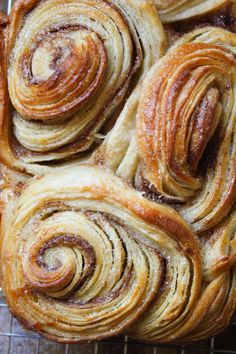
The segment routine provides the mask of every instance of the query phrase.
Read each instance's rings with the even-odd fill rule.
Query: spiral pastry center
[[[64,169],[54,174],[49,174],[33,184],[19,199],[14,208],[17,212],[7,213],[15,220],[9,220],[9,225],[13,225],[4,241],[4,252],[2,264],[2,274],[4,274],[4,288],[8,298],[9,307],[16,303],[17,317],[33,328],[49,338],[67,342],[74,342],[106,337],[123,332],[153,305],[154,312],[150,308],[150,313],[157,313],[158,299],[162,305],[161,292],[168,303],[170,297],[177,298],[175,303],[164,310],[160,307],[166,318],[176,313],[176,318],[185,318],[198,293],[200,274],[198,249],[196,241],[190,229],[176,213],[170,209],[150,203],[116,177],[100,168],[83,165],[73,169]],[[183,301],[179,301],[179,292],[189,295]],[[11,234],[11,242],[5,242]],[[143,327],[136,330],[143,332]],[[123,194],[118,193],[122,188]]]
[[[64,118],[78,110],[89,98],[91,94],[95,93],[103,77],[106,67],[106,53],[102,42],[96,33],[80,28],[71,28],[64,30],[60,30],[40,36],[33,49],[26,48],[18,62],[18,71],[13,70],[12,76],[20,72],[23,74],[18,78],[21,84],[17,89],[17,95],[14,102],[22,116],[29,119],[38,119],[43,120]],[[47,116],[45,116],[45,107],[47,107]],[[63,109],[60,107],[63,102]]]
[[[175,49],[167,55],[157,69],[151,70],[140,104],[138,118],[138,138],[141,157],[145,166],[144,171],[145,176],[163,196],[179,201],[186,201],[202,188],[203,182],[202,174],[206,174],[206,167],[201,164],[204,160],[205,151],[209,157],[209,148],[216,156],[214,166],[220,165],[221,152],[227,149],[231,154],[229,135],[234,123],[234,116],[232,109],[227,111],[226,107],[233,107],[233,93],[235,81],[235,59],[231,53],[221,47],[203,44],[186,44]],[[212,167],[209,163],[208,170]],[[222,175],[228,173],[224,171]]]
[[[26,246],[24,259],[22,264],[24,275],[27,280],[27,286],[47,295],[48,296],[59,299],[66,299],[70,296],[70,300],[81,301],[82,298],[84,303],[98,298],[104,301],[114,297],[126,287],[126,283],[133,283],[137,276],[136,262],[133,258],[130,246],[137,248],[145,268],[147,267],[145,252],[135,242],[130,239],[129,232],[123,230],[123,228],[109,220],[108,216],[97,213],[85,212],[87,213],[79,213],[68,211],[57,213],[40,222],[39,227],[40,231],[35,236]],[[124,260],[127,254],[128,260]],[[67,233],[63,234],[66,228]]]
[[[50,160],[61,165],[68,159],[82,157],[75,154],[91,150],[97,145],[97,134],[108,119],[114,115],[122,105],[132,78],[137,71],[142,72],[143,57],[141,45],[136,28],[137,23],[132,20],[131,11],[139,13],[139,6],[135,4],[110,2],[102,0],[70,0],[66,3],[62,0],[38,1],[35,7],[31,4],[27,10],[22,2],[24,15],[19,20],[20,12],[16,5],[15,14],[11,22],[8,68],[8,84],[10,100],[14,108],[11,119],[12,123],[13,140],[11,146],[19,165],[24,166],[33,174],[37,174],[39,170],[48,169]]]
[[[80,287],[88,277],[94,271],[96,259],[95,253],[93,248],[86,240],[75,235],[58,235],[48,241],[42,239],[37,245],[34,244],[30,246],[29,252],[24,264],[24,273],[30,287],[56,298],[63,298],[69,296],[75,289]]]
[[[198,106],[195,110],[193,114],[192,120],[190,124],[190,132],[189,130],[190,137],[188,154],[188,162],[191,169],[195,171],[202,157],[208,142],[210,141],[216,130],[221,116],[222,110],[222,106],[220,102],[219,103],[220,95],[219,88],[213,87],[207,91],[202,100]]]

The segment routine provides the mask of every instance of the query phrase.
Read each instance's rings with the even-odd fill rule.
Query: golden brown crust
[[[159,10],[160,15],[161,19],[164,23],[169,23],[179,21],[183,21],[187,19],[191,19],[196,18],[198,19],[209,14],[217,12],[231,5],[234,2],[230,0],[208,0],[207,2],[204,0],[154,0]]]
[[[9,111],[9,100],[7,86],[7,79],[6,75],[7,71],[6,56],[6,51],[7,43],[6,39],[7,35],[7,31],[9,27],[9,18],[1,12],[0,14],[0,19],[1,23],[0,28],[0,149],[1,161],[5,164],[9,166],[14,166],[14,158],[11,152],[10,146],[11,144],[9,121],[8,119]]]
[[[152,305],[154,298],[157,305],[163,280],[169,278],[170,283],[165,285],[165,289],[172,289],[171,280],[183,267],[187,267],[177,291],[189,294],[180,309],[184,306],[186,314],[193,308],[198,298],[201,282],[201,265],[198,242],[187,225],[177,213],[168,207],[149,202],[115,176],[97,167],[83,165],[77,168],[69,169],[37,179],[33,179],[18,199],[9,203],[3,213],[1,255],[1,270],[5,296],[11,311],[26,327],[37,331],[48,338],[62,342],[81,342],[102,338],[123,332],[133,324]],[[182,319],[182,324],[186,322],[189,316]],[[175,302],[174,296],[173,303],[169,305],[170,311]],[[177,264],[177,259],[183,263]]]
[[[236,35],[226,30],[234,31],[236,7],[226,0],[196,1],[156,1],[163,22],[182,21],[168,25],[169,38],[173,45],[165,56],[143,77],[164,52],[166,41],[153,1],[145,0],[72,0],[67,3],[61,0],[16,0],[9,19],[0,12],[0,156],[6,166],[1,165],[1,179],[0,210],[3,214],[1,229],[1,276],[8,305],[13,315],[27,328],[38,332],[49,339],[64,343],[85,342],[123,333],[148,342],[182,343],[200,340],[221,332],[229,323],[236,310],[236,215],[234,206],[236,197],[235,133]],[[103,133],[107,134],[101,147],[93,154],[89,165],[78,166],[104,137],[97,133],[106,121]],[[29,175],[12,170],[26,171],[32,174],[48,173],[51,161],[53,168],[63,165],[62,170],[29,180]],[[180,214],[164,204],[173,204]],[[7,87],[7,71],[10,100]],[[108,133],[115,121],[115,127]]]
[[[209,26],[198,28],[180,38],[167,53],[148,73],[143,83],[133,92],[110,134],[93,156],[93,161],[110,169],[117,175],[136,187],[145,197],[162,205],[168,203],[177,209],[198,233],[203,267],[201,289],[198,300],[189,312],[185,301],[191,292],[184,295],[177,279],[168,271],[169,264],[167,259],[167,271],[160,295],[143,317],[130,329],[130,334],[136,338],[151,342],[189,342],[203,339],[221,332],[230,322],[236,309],[235,266],[236,257],[234,236],[235,214],[234,207],[236,195],[235,184],[235,135],[236,35],[222,28]],[[167,284],[172,284],[176,281],[175,291]],[[168,301],[173,305],[165,308]],[[180,278],[183,273],[179,270]]]
[[[84,165],[79,167],[66,169],[29,181],[21,195],[10,199],[4,209],[2,224],[1,251],[1,272],[4,292],[11,311],[26,328],[36,331],[48,338],[60,342],[86,342],[125,332],[139,339],[154,342],[187,342],[204,338],[222,331],[232,318],[236,308],[235,265],[236,258],[235,247],[235,212],[209,236],[205,235],[205,242],[200,244],[179,214],[169,207],[151,202],[143,198],[140,194],[109,172],[97,167]]]
[[[147,169],[146,176],[163,195],[184,198],[191,196],[192,192],[198,189],[200,185],[200,181],[191,175],[192,161],[194,154],[202,153],[218,124],[216,120],[217,96],[222,95],[227,86],[233,84],[236,66],[235,58],[230,52],[220,47],[203,44],[188,44],[178,47],[169,53],[150,73],[147,79],[143,94],[140,99],[137,130],[139,151]],[[214,88],[214,81],[206,82],[206,89],[199,94],[198,101],[189,107],[189,97],[194,94],[195,87],[203,83],[209,72],[225,78],[221,93],[219,93],[220,85],[215,81],[216,88]],[[182,147],[180,143],[186,141],[186,145]],[[208,130],[214,125],[213,132]],[[176,180],[171,186],[171,179]],[[202,158],[200,154],[197,162]],[[182,118],[185,112],[186,118]],[[150,136],[149,132],[154,132]],[[199,144],[203,145],[199,149]]]
[[[227,216],[235,202],[235,172],[233,143],[234,139],[234,99],[236,35],[219,27],[203,27],[187,34],[180,38],[162,59],[150,70],[143,83],[133,92],[113,129],[100,148],[94,154],[92,159],[96,164],[104,165],[112,170],[119,176],[127,180],[151,199],[167,202],[178,207],[182,214],[192,225],[197,232],[209,229],[217,224]]]
[[[235,211],[233,211],[230,217],[217,227],[212,235],[206,236],[205,241],[201,245],[201,253],[203,266],[202,271],[203,276],[202,281],[202,288],[198,300],[192,310],[185,324],[180,322],[181,315],[169,317],[162,306],[162,311],[156,311],[152,308],[146,313],[144,317],[134,328],[131,333],[137,337],[147,341],[169,342],[172,341],[181,343],[185,343],[200,340],[217,334],[221,332],[228,326],[234,315],[236,307],[236,289],[235,285],[236,279],[236,270],[235,265],[236,259],[235,236]],[[172,299],[173,295],[164,289],[159,301],[166,298]],[[172,333],[174,326],[174,335]]]
[[[6,135],[3,149],[1,149],[2,160],[11,167],[20,169],[32,174],[37,174],[67,163],[72,164],[75,157],[79,164],[95,147],[101,138],[98,133],[105,122],[121,108],[130,87],[135,85],[143,74],[160,54],[165,46],[165,35],[154,4],[149,1],[105,1],[82,0],[72,2],[69,7],[61,0],[16,0],[11,11],[7,42],[6,54],[7,66],[3,69],[8,71],[8,85],[11,104],[15,107],[12,112],[4,114],[4,130]],[[157,34],[142,31],[151,23]]]

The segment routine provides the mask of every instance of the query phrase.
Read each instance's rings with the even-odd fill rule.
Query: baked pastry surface
[[[160,61],[154,65],[147,75],[144,81],[128,100],[124,109],[113,129],[102,145],[94,154],[94,160],[99,164],[103,164],[112,170],[119,176],[128,180],[148,197],[164,201],[176,206],[191,225],[196,232],[202,232],[215,226],[229,214],[235,202],[235,78],[235,64],[236,34],[223,29],[215,27],[203,27],[187,34],[180,38]],[[125,130],[130,133],[125,135]]]
[[[236,296],[235,257],[235,211],[223,224],[218,227],[210,238],[206,236],[199,241],[179,214],[170,207],[149,201],[123,181],[109,172],[95,166],[82,165],[78,167],[64,169],[59,172],[51,173],[44,177],[31,179],[20,195],[10,196],[3,213],[1,233],[1,270],[2,284],[8,305],[11,311],[26,328],[37,331],[47,338],[61,342],[83,342],[102,338],[121,333],[126,333],[138,339],[155,342],[185,342],[204,338],[219,332],[228,324],[234,313]]]
[[[116,115],[121,108],[130,89],[161,55],[165,48],[165,35],[154,4],[148,1],[130,1],[76,0],[67,2],[63,0],[31,1],[16,0],[10,13],[9,25],[5,30],[6,41],[5,56],[2,60],[2,67],[7,78],[10,100],[13,110],[8,107],[2,118],[2,141],[1,153],[4,163],[32,174],[44,173],[51,166],[63,165],[75,157],[77,162],[85,158],[85,153],[94,149],[103,136],[98,134],[104,124]],[[5,105],[10,104],[6,96]]]
[[[1,177],[0,210],[2,214],[0,246],[0,269],[4,292],[11,312],[24,326],[58,342],[82,343],[123,333],[143,341],[166,343],[185,343],[203,339],[221,332],[230,322],[236,310],[236,247],[235,175],[236,67],[236,34],[232,32],[233,24],[222,20],[223,27],[204,25],[204,17],[194,31],[186,19],[217,11],[233,3],[229,1],[183,1],[119,0],[16,0],[10,18],[0,13],[0,143]],[[162,22],[185,21],[166,25],[170,46],[166,53],[166,36],[158,16],[157,6]]]
[[[187,313],[197,301],[201,280],[201,265],[197,241],[189,227],[176,212],[168,207],[149,202],[117,177],[97,167],[82,166],[84,165],[32,180],[19,198],[9,201],[3,215],[1,240],[2,238],[1,271],[3,288],[9,307],[14,315],[28,328],[36,330],[48,338],[63,342],[84,341],[106,337],[119,333],[130,327],[151,304],[153,300],[157,301],[164,280],[168,291],[173,292],[173,304],[168,306],[170,312],[180,292],[183,297],[179,310],[184,306]],[[179,276],[182,280],[176,288],[172,288]]]
[[[161,19],[164,23],[167,23],[184,20],[192,18],[197,17],[203,16],[212,12],[218,11],[233,2],[229,0],[170,0],[154,0],[158,8]]]

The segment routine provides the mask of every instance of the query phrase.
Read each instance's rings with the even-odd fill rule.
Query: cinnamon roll
[[[10,24],[7,30],[7,44],[2,65],[7,74],[10,103],[14,109],[6,108],[6,112],[2,116],[2,126],[1,159],[8,166],[24,170],[31,174],[37,174],[59,165],[67,163],[76,158],[76,162],[84,158],[85,152],[91,151],[102,138],[100,131],[102,127],[110,118],[114,119],[132,88],[163,52],[165,47],[165,35],[154,4],[146,1],[100,0],[71,0],[66,2],[62,0],[16,0],[10,14]],[[7,96],[4,104],[8,106]]]
[[[188,322],[199,296],[201,281],[201,268],[200,249],[197,241],[190,228],[177,212],[166,206],[150,202],[116,176],[97,167],[83,165],[48,174],[44,177],[31,179],[20,196],[16,195],[7,202],[3,213],[1,233],[1,269],[2,283],[7,302],[11,311],[25,327],[37,331],[48,338],[61,342],[82,342],[111,336],[131,329],[150,307],[157,315],[163,306],[163,294],[167,292],[172,295],[165,303],[165,312],[173,316],[181,313],[179,320],[183,326]],[[176,331],[175,340],[179,337]]]
[[[214,27],[203,27],[183,36],[168,52],[165,57],[150,70],[138,91],[131,96],[116,124],[100,149],[95,153],[93,162],[104,164],[119,176],[128,180],[150,198],[170,203],[178,209],[196,232],[201,232],[217,225],[229,214],[235,202],[236,193],[235,186],[235,115],[236,63],[235,59],[236,43],[236,35],[223,29]],[[129,132],[124,137],[124,131]]]

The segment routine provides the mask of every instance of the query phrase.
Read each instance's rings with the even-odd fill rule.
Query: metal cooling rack
[[[227,331],[222,334],[205,341],[200,342],[190,346],[174,346],[154,345],[138,342],[126,337],[116,337],[102,342],[84,345],[65,345],[54,343],[45,339],[34,333],[23,329],[19,323],[10,314],[7,306],[1,292],[0,293],[0,354],[203,354],[207,353],[212,354],[236,354],[236,322],[233,322]],[[9,13],[12,4],[12,0],[0,0],[0,10]]]

